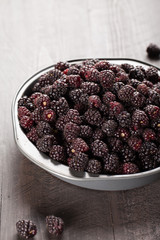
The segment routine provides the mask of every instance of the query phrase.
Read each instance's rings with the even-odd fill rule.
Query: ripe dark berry
[[[127,145],[124,145],[123,149],[121,151],[122,159],[123,163],[130,162],[134,162],[136,159],[136,155],[134,151]]]
[[[99,96],[95,95],[91,95],[90,97],[89,95],[88,102],[88,106],[91,108],[95,107],[96,108],[100,108],[101,106],[101,101]]]
[[[143,171],[147,171],[153,169],[157,167],[157,162],[156,161],[153,157],[149,156],[145,156],[142,160],[141,158],[141,167]]]
[[[53,144],[57,144],[56,137],[55,139],[54,135],[44,135],[43,137],[38,139],[36,143],[36,147],[37,147],[39,151],[45,152],[49,152]]]
[[[74,109],[70,109],[67,113],[65,117],[65,122],[67,123],[68,122],[72,122],[77,124],[80,125],[81,123],[82,122],[78,111]]]
[[[81,125],[80,128],[80,132],[79,136],[82,138],[91,138],[93,133],[92,128],[88,125]]]
[[[139,172],[139,169],[137,165],[133,163],[129,162],[128,162],[126,163],[125,163],[122,165],[123,169],[123,174],[134,174]]]
[[[157,83],[158,81],[159,76],[158,73],[158,69],[154,67],[150,67],[146,70],[146,74],[147,80],[151,81],[153,83]]]
[[[133,88],[137,88],[141,83],[142,82],[136,79],[131,79],[128,84],[132,86]]]
[[[46,95],[42,95],[36,99],[36,104],[35,104],[37,107],[42,109],[43,110],[49,108],[50,104],[50,98]]]
[[[65,154],[64,147],[59,145],[53,145],[50,150],[49,155],[50,156],[52,160],[60,162],[65,162]]]
[[[58,62],[55,66],[55,68],[61,71],[63,71],[68,68],[69,68],[69,63],[67,62]]]
[[[116,75],[115,82],[121,82],[125,83],[125,84],[129,82],[129,78],[127,74],[125,72],[123,73],[124,72],[120,72]]]
[[[118,125],[116,121],[112,120],[109,120],[105,122],[102,124],[102,131],[109,137],[114,136]]]
[[[108,70],[103,70],[102,72],[101,70],[99,77],[100,75],[100,83],[102,87],[104,90],[111,89],[112,89],[114,82],[114,73],[112,71]]]
[[[142,83],[137,86],[137,91],[144,95],[144,96],[148,96],[149,92],[149,88],[146,84]]]
[[[66,77],[66,79],[69,85],[69,87],[74,88],[79,88],[83,81],[79,75],[70,75]]]
[[[107,173],[111,173],[116,172],[117,168],[118,170],[119,164],[119,159],[117,154],[111,153],[113,154],[108,154],[108,156],[104,158],[106,159],[102,160],[104,161],[104,171]]]
[[[123,149],[123,142],[119,139],[115,137],[110,137],[109,139],[108,137],[108,142],[110,146],[112,152],[121,152]]]
[[[28,96],[25,96],[21,97],[18,101],[18,107],[23,106],[24,106],[31,111],[35,110],[34,109],[34,106],[32,101],[31,98],[27,97]]]
[[[130,64],[124,63],[125,64],[121,64],[122,69],[124,69],[126,73],[129,73],[132,68],[133,70],[134,66]]]
[[[160,108],[158,106],[152,105],[147,105],[144,109],[144,110],[152,121],[152,119],[157,119],[160,115]]]
[[[65,119],[65,115],[61,116],[57,119],[57,120],[55,125],[57,130],[63,131],[65,124],[66,124]]]
[[[145,112],[141,110],[138,110],[138,109],[134,111],[132,117],[132,123],[134,127],[135,130],[141,127],[145,127],[148,126],[149,122],[149,120]]]
[[[76,138],[79,136],[80,132],[80,126],[79,126],[76,124],[72,122],[70,122],[66,124],[64,128],[64,135],[67,142],[70,143]]]
[[[108,149],[107,144],[100,140],[96,140],[91,144],[91,148],[92,154],[96,157],[102,157],[102,158],[106,156],[107,156],[108,152]]]
[[[89,149],[89,147],[85,141],[81,138],[77,138],[72,141],[71,152],[74,153],[83,152],[87,152]]]
[[[44,109],[42,116],[42,120],[48,122],[54,122],[56,120],[56,116],[55,112],[51,109],[46,109],[45,111]]]
[[[132,79],[137,79],[142,81],[143,80],[145,76],[141,68],[142,67],[138,67],[138,66],[130,70],[129,74],[129,78]]]
[[[103,139],[105,136],[104,132],[99,128],[96,128],[94,131],[92,136],[93,140],[103,140]]]
[[[71,170],[72,169],[76,171],[84,171],[87,165],[88,161],[88,155],[84,153],[80,152],[75,153],[68,161],[68,164]]]
[[[152,121],[151,122],[151,127],[156,131],[160,131],[160,118],[157,119]]]
[[[35,224],[32,221],[28,220],[19,220],[16,224],[16,228],[19,236],[25,239],[31,238],[35,236],[37,232],[37,228]]]
[[[116,132],[115,135],[118,139],[119,138],[124,141],[128,141],[126,140],[130,137],[130,133],[129,130],[125,128],[119,127]]]
[[[139,151],[140,147],[141,149],[142,144],[142,140],[141,139],[137,137],[131,136],[128,140],[128,144],[131,149],[135,151]]]
[[[37,123],[42,120],[42,116],[43,110],[40,108],[36,108],[31,114],[31,119],[36,123]]]
[[[117,94],[120,89],[125,86],[125,84],[121,82],[117,82],[113,84],[113,93],[116,94]]]
[[[40,121],[36,126],[36,130],[39,137],[41,137],[45,135],[49,135],[52,134],[52,129],[50,125],[49,124],[49,123],[42,121]]]
[[[51,215],[52,216],[47,216],[46,219],[46,226],[48,230],[49,233],[55,235],[55,236],[59,236],[63,231],[64,227],[64,223],[62,219],[59,217],[58,217]]]
[[[99,61],[93,66],[99,71],[101,71],[109,69],[110,64],[108,64],[110,63],[104,60],[101,61]]]
[[[36,143],[36,142],[38,139],[38,135],[35,127],[32,127],[30,131],[28,132],[26,136],[27,136],[28,139],[34,143]]]
[[[22,106],[21,105],[18,109],[18,116],[20,120],[23,116],[29,116],[30,118],[31,113],[26,107]]]
[[[78,103],[80,102],[80,99],[83,94],[84,94],[84,90],[80,89],[74,89],[70,91],[69,94],[70,99],[75,103],[75,102]]]
[[[110,102],[109,105],[109,113],[114,116],[117,117],[124,109],[122,104],[116,101],[112,102]]]
[[[23,127],[25,129],[30,130],[33,125],[33,120],[28,116],[23,116],[22,118],[21,116],[20,123],[21,127]]]
[[[120,90],[118,92],[118,97],[121,101],[126,102],[131,101],[131,99],[135,90],[132,86],[128,85],[123,86],[125,87],[120,88]]]
[[[115,101],[116,99],[116,97],[112,92],[108,91],[104,93],[106,94],[103,95],[103,100],[104,104],[108,105],[109,103]]]
[[[129,127],[131,124],[131,117],[130,113],[126,111],[122,111],[117,117],[118,122],[121,127]]]
[[[149,45],[146,50],[148,54],[149,57],[152,58],[158,58],[160,54],[160,48],[155,44],[151,44],[153,43],[149,44]]]
[[[58,116],[61,116],[67,114],[67,113],[69,110],[69,106],[67,100],[63,97],[59,98],[59,99],[56,103],[56,112]]]
[[[156,135],[154,131],[151,129],[148,128],[144,129],[143,133],[143,137],[145,141],[152,141],[156,140]]]
[[[86,70],[85,74],[85,78],[87,81],[94,82],[99,82],[99,71],[94,68],[92,68],[87,70]]]
[[[74,76],[72,75],[77,75],[78,76],[80,72],[78,68],[79,67],[74,66],[70,66],[69,68],[64,71],[64,74],[70,75]]]
[[[97,95],[99,93],[100,89],[99,85],[97,83],[91,82],[83,82],[81,85],[81,89],[83,89],[85,93],[89,94],[90,95]]]
[[[158,150],[156,144],[155,144],[152,142],[144,142],[141,147],[139,151],[139,156],[142,160],[145,156],[152,156],[156,154]]]
[[[134,92],[132,97],[131,100],[131,104],[136,107],[139,108],[143,106],[144,106],[146,98],[144,97],[145,96],[140,93],[136,91],[137,92]]]
[[[99,125],[101,121],[102,120],[101,115],[99,111],[95,109],[88,109],[85,113],[84,115],[85,119],[87,122],[88,123],[92,125],[99,126]]]
[[[90,161],[89,159],[86,169],[86,171],[90,173],[97,174],[101,173],[102,167],[102,166],[101,162],[95,159],[91,159]]]

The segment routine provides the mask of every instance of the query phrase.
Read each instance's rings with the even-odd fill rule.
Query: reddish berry
[[[137,91],[144,95],[144,96],[148,96],[149,92],[149,88],[146,84],[142,83],[137,86]]]
[[[126,102],[131,101],[131,99],[133,95],[133,94],[135,91],[135,90],[132,86],[128,85],[126,85],[121,88],[120,89],[118,92],[118,97],[121,101]]]
[[[129,147],[135,151],[137,151],[141,148],[142,144],[142,140],[141,139],[137,137],[132,136],[128,139],[128,143]]]
[[[105,71],[101,71],[100,74],[100,83],[103,89],[106,90],[108,89],[112,89],[114,82],[114,73],[110,70],[103,70]]]
[[[85,141],[81,138],[77,138],[73,140],[72,143],[72,147],[71,152],[74,153],[83,152],[87,152],[89,149],[89,147]]]
[[[99,82],[99,71],[93,68],[86,70],[85,74],[85,78],[87,81],[94,82]]]
[[[76,138],[79,136],[80,132],[80,127],[76,124],[72,122],[70,122],[66,124],[64,128],[64,135],[67,142],[70,143]]]
[[[28,116],[24,116],[20,119],[20,123],[21,127],[23,127],[25,129],[30,130],[33,125],[33,120]]]
[[[116,96],[111,92],[107,91],[109,92],[106,92],[103,96],[103,100],[104,104],[108,105],[109,103],[115,101],[116,100]]]
[[[124,109],[122,104],[118,102],[114,101],[115,102],[110,102],[109,105],[109,110],[110,114],[116,116],[117,117]]]
[[[54,235],[56,236],[60,236],[58,235],[62,234],[64,228],[64,224],[63,220],[59,217],[58,217],[51,215],[52,216],[47,216],[46,219],[46,225],[49,233]]]
[[[44,110],[42,115],[42,119],[43,121],[52,122],[56,120],[56,116],[55,112],[51,109],[46,109],[48,110]]]
[[[38,139],[39,138],[35,127],[32,127],[31,129],[27,134],[28,139],[34,143],[36,143],[36,142]]]
[[[152,129],[146,128],[145,130],[144,128],[143,137],[145,141],[152,141],[156,140],[156,135],[154,131]]]
[[[18,109],[18,116],[20,120],[23,116],[29,116],[30,118],[31,113],[26,107],[22,106],[21,105]]]
[[[116,132],[115,136],[123,140],[124,141],[128,141],[126,140],[130,137],[130,133],[128,129],[119,127],[117,131]]]
[[[144,109],[144,110],[152,121],[152,119],[157,119],[160,115],[160,108],[158,106],[152,105],[147,105]]]
[[[41,96],[36,98],[36,105],[35,103],[36,106],[41,108],[43,110],[49,108],[50,104],[50,98],[46,95],[41,95]]]
[[[66,77],[66,79],[69,85],[69,87],[74,88],[79,88],[83,81],[79,75],[70,75]]]
[[[137,165],[133,163],[129,162],[127,163],[125,163],[122,165],[123,169],[123,174],[134,174],[139,172],[139,169]]]
[[[90,108],[95,107],[96,108],[100,108],[101,106],[101,101],[99,96],[95,95],[91,95],[88,99],[88,104]]]

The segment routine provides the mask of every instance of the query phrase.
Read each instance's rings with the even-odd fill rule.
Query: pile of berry
[[[58,62],[53,69],[38,78],[32,90],[31,96],[23,96],[18,103],[18,116],[20,124],[30,141],[34,143],[39,151],[43,152],[49,155],[51,159],[69,166],[69,168],[78,171],[86,171],[90,173],[100,174],[130,174],[150,170],[160,166],[160,97],[160,79],[157,69],[151,66],[146,69],[140,66],[134,66],[125,63],[120,65],[111,64],[105,60],[92,59],[84,61],[80,64],[70,64],[66,62]]]

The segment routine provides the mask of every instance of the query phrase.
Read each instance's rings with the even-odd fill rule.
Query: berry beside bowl
[[[88,189],[113,191],[118,190],[125,190],[140,187],[148,184],[158,179],[160,175],[160,82],[160,70],[149,64],[133,59],[104,59],[84,59],[72,60],[65,62],[60,62],[37,73],[25,82],[19,89],[12,103],[12,115],[14,134],[16,143],[21,152],[29,159],[37,165],[63,181]]]

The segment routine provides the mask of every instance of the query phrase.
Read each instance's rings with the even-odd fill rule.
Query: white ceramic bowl
[[[14,134],[15,140],[18,147],[21,152],[29,159],[37,165],[63,181],[82,187],[91,189],[100,190],[107,190],[111,191],[120,190],[125,190],[140,187],[150,183],[154,181],[160,177],[160,167],[149,171],[128,175],[94,175],[96,176],[91,175],[86,172],[82,173],[74,173],[69,170],[69,167],[54,161],[50,159],[46,154],[40,153],[36,147],[29,141],[19,125],[19,121],[17,115],[17,111],[18,101],[23,95],[27,95],[30,91],[30,89],[38,78],[43,74],[54,68],[54,64],[53,66],[48,67],[37,73],[25,82],[19,89],[13,101],[12,106],[12,115]],[[151,65],[143,62],[131,59],[108,59],[102,58],[113,64],[117,64],[128,63],[136,66],[140,65],[146,68]],[[72,60],[67,62],[73,63],[77,63],[82,61],[86,59],[81,59],[79,60]]]

